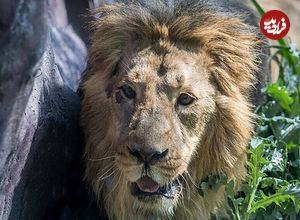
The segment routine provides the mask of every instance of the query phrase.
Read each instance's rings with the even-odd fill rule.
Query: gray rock
[[[86,48],[83,42],[74,31],[67,18],[67,14],[63,0],[51,0],[47,1],[35,0],[1,0],[0,5],[0,219],[47,219],[72,215],[74,211],[63,213],[65,209],[74,210],[68,202],[70,198],[76,198],[77,187],[84,189],[81,185],[81,177],[80,158],[83,146],[81,131],[79,125],[80,97],[76,93],[81,74],[85,67]],[[74,1],[73,9],[79,1]],[[97,217],[97,212],[93,211]]]

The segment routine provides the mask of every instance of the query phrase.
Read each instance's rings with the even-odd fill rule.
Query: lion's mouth
[[[169,199],[174,198],[178,192],[180,192],[181,186],[182,188],[182,182],[181,178],[176,178],[171,184],[167,184],[163,186],[161,186],[156,182],[149,177],[148,176],[144,176],[132,184],[132,195],[140,197],[153,196],[161,196],[165,197]]]

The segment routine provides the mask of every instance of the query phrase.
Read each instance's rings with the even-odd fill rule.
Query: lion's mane
[[[87,69],[83,79],[82,87],[83,93],[81,120],[86,139],[85,154],[84,158],[86,162],[85,178],[91,185],[98,199],[103,203],[108,216],[112,219],[132,219],[129,213],[131,208],[127,206],[126,198],[122,198],[122,189],[116,194],[112,189],[109,193],[104,180],[113,165],[114,157],[111,150],[115,143],[116,131],[120,123],[117,117],[109,110],[110,80],[120,66],[120,61],[127,51],[136,49],[141,45],[158,41],[172,42],[201,52],[204,57],[211,81],[215,83],[216,93],[215,101],[217,110],[212,123],[205,128],[205,138],[199,143],[202,147],[197,150],[197,155],[189,165],[189,172],[194,181],[191,185],[198,184],[209,175],[217,175],[225,173],[229,178],[234,180],[236,189],[245,178],[247,173],[245,167],[247,156],[246,152],[249,139],[253,133],[255,117],[252,111],[250,96],[254,93],[260,71],[258,67],[261,62],[261,46],[262,42],[257,32],[257,28],[245,21],[251,17],[248,11],[232,12],[202,1],[181,1],[181,3],[168,4],[160,1],[128,1],[130,2],[108,5],[98,9],[93,13],[101,15],[92,24],[93,29],[92,42],[89,52]],[[173,219],[208,219],[211,213],[220,214],[225,203],[224,188],[217,193],[214,189],[206,189],[204,197],[198,196],[197,188],[193,187],[190,192],[194,194],[193,202],[188,202],[188,198],[182,199],[174,213]],[[115,182],[122,180],[121,173],[117,171],[110,176]],[[125,187],[126,183],[118,183],[119,188]]]

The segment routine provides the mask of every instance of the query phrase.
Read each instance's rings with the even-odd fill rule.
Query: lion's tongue
[[[149,177],[147,176],[145,176],[136,181],[137,186],[138,186],[141,191],[153,193],[157,191],[159,188],[159,184],[157,183]]]

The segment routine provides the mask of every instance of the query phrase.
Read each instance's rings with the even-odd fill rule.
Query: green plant
[[[253,219],[296,219],[297,215],[300,211],[300,114],[299,93],[300,89],[299,85],[300,77],[300,54],[295,45],[290,39],[288,44],[283,38],[278,41],[279,46],[269,46],[278,50],[271,56],[268,61],[275,60],[279,67],[279,73],[278,82],[273,84],[268,83],[263,90],[265,97],[265,103],[257,107],[256,112],[259,116],[259,123],[256,132],[249,145],[249,155],[248,168],[249,172],[248,183],[242,185],[241,190],[235,195],[233,180],[226,185],[226,190],[231,210],[232,218],[244,220]],[[255,0],[252,1],[262,16],[264,12]]]

